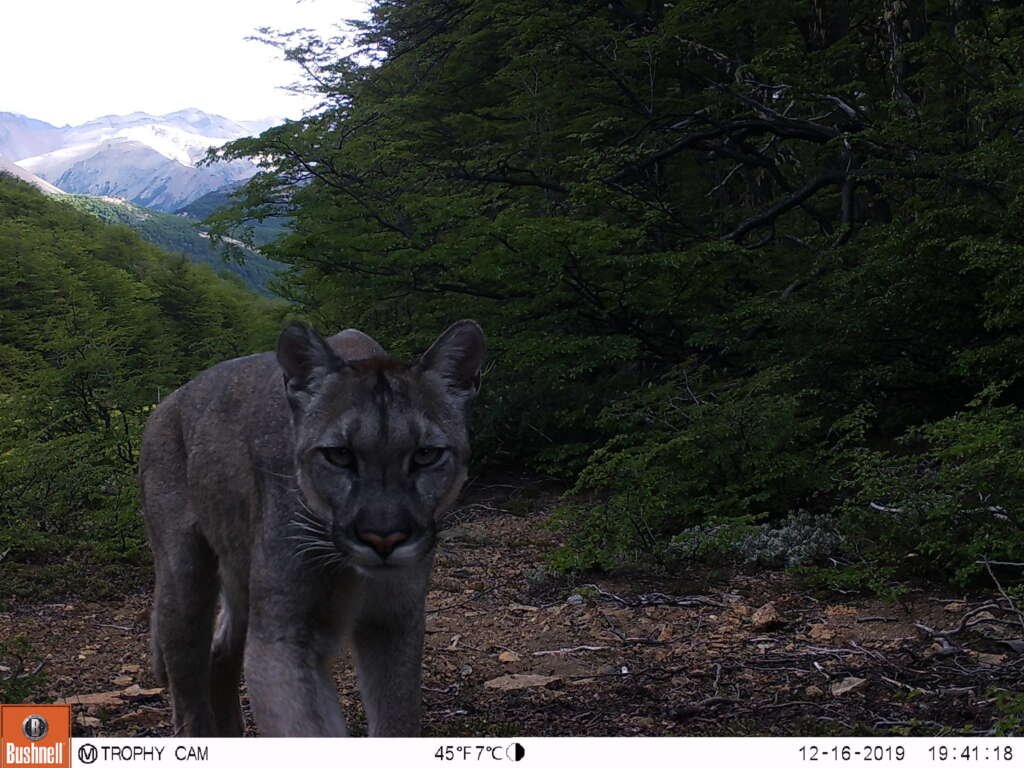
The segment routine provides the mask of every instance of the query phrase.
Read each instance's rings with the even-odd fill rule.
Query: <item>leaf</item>
[[[832,695],[838,697],[859,689],[867,683],[867,679],[855,677],[847,677],[840,681],[833,683],[830,688]]]

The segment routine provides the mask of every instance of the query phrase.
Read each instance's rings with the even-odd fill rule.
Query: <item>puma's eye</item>
[[[340,468],[353,469],[356,463],[354,454],[347,448],[341,446],[323,447],[322,452],[325,457],[331,464]]]
[[[413,456],[413,467],[426,467],[437,463],[444,456],[445,449],[438,447],[424,447],[416,450]]]

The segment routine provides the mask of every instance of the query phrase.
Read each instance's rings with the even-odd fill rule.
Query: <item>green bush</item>
[[[1024,415],[1014,406],[994,406],[983,400],[971,409],[913,431],[901,441],[907,453],[862,450],[854,453],[850,481],[851,495],[843,507],[841,520],[854,554],[861,560],[883,564],[896,569],[899,574],[976,586],[989,580],[982,560],[1024,561],[1024,524],[1019,511],[1024,500]]]
[[[806,414],[799,397],[780,393],[790,378],[785,370],[768,370],[741,380],[718,383],[706,380],[707,370],[689,374],[680,366],[656,385],[649,385],[607,408],[599,424],[615,436],[591,455],[573,491],[588,500],[585,504],[570,506],[563,511],[564,529],[574,532],[566,550],[573,550],[573,568],[658,559],[675,535],[707,520],[752,522],[765,519],[817,490],[825,480],[817,469],[814,436],[818,427],[813,417]],[[557,562],[571,562],[564,553]]]

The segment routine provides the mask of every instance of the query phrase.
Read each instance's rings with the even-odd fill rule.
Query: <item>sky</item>
[[[306,27],[326,36],[337,34],[345,20],[366,17],[369,0],[70,0],[27,0],[5,3],[0,15],[4,30],[0,44],[0,111],[16,112],[57,125],[78,124],[99,116],[140,111],[163,115],[189,106],[237,120],[298,117],[313,104],[308,98],[288,93],[281,88],[301,79],[301,70],[271,46],[244,39],[264,26],[283,31]]]

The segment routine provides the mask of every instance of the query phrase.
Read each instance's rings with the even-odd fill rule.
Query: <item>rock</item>
[[[520,660],[520,656],[516,653],[512,651],[505,650],[500,653],[498,657],[499,662],[504,663],[512,663],[516,662]]]
[[[847,677],[840,681],[833,683],[830,688],[832,695],[838,697],[859,689],[867,683],[867,679],[855,677]]]
[[[546,688],[561,682],[561,677],[532,674],[509,674],[489,680],[484,683],[484,687],[506,691],[533,688]]]
[[[830,605],[825,607],[825,614],[829,619],[840,620],[854,620],[860,613],[858,609],[845,605]]]
[[[928,658],[941,658],[960,654],[964,652],[962,649],[947,643],[934,642],[925,651],[924,656]]]
[[[514,602],[509,604],[509,610],[520,612],[536,612],[540,609],[534,606]]]
[[[463,543],[472,545],[489,544],[491,543],[489,535],[484,532],[462,525],[439,531],[436,538],[441,542]]]
[[[1006,656],[1002,654],[978,653],[977,658],[979,662],[987,666],[998,666],[1006,661]]]
[[[464,586],[460,580],[446,577],[439,577],[432,579],[432,587],[437,590],[449,593],[461,594]]]
[[[812,640],[821,641],[829,641],[835,638],[836,634],[835,630],[825,624],[819,623],[817,624],[811,624],[809,631],[809,636]]]
[[[161,694],[164,690],[163,688],[143,689],[136,683],[121,691],[121,696],[125,698],[134,700],[136,699],[147,698]]]
[[[121,706],[129,701],[157,696],[164,692],[164,688],[143,689],[136,684],[125,689],[72,696],[60,699],[54,703],[60,704],[108,706],[116,707]]]
[[[765,629],[782,624],[783,621],[773,602],[768,602],[755,611],[751,618],[751,623],[755,629]]]
[[[585,599],[582,595],[576,594],[572,594],[567,598],[566,602],[571,605],[580,605],[585,603]]]
[[[990,611],[983,611],[971,617],[967,625],[971,630],[981,635],[990,639],[995,640],[1002,634],[997,625],[998,619]]]

